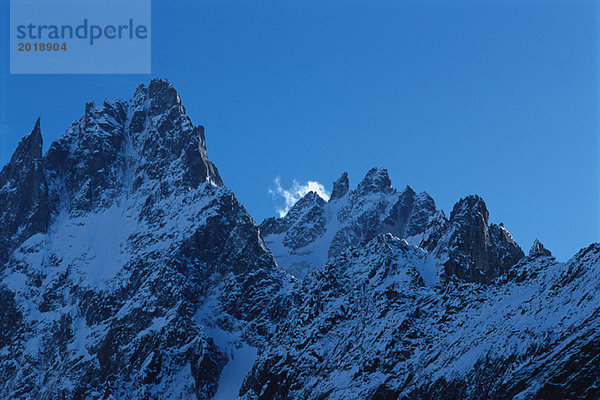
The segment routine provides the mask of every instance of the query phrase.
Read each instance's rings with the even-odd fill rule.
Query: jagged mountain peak
[[[490,224],[488,209],[480,196],[467,196],[456,203],[448,220],[428,193],[393,189],[386,169],[371,169],[355,190],[350,190],[347,172],[334,182],[331,201],[326,202],[314,191],[303,196],[283,218],[269,218],[258,229],[248,213],[224,184],[206,154],[203,126],[192,125],[172,84],[154,79],[148,87],[141,85],[131,101],[116,100],[87,105],[84,116],[43,157],[39,118],[32,132],[22,140],[10,163],[0,174],[0,398],[48,398],[209,399],[236,398],[235,390],[241,399],[281,399],[562,398],[599,397],[599,297],[600,244],[591,244],[566,263],[556,261],[537,239],[527,258],[503,224]],[[293,279],[276,265],[273,253],[287,270],[303,280]]]
[[[402,190],[402,192],[412,196],[416,195],[416,193],[413,188],[409,185],[405,185],[407,186]],[[425,193],[424,191],[423,193]]]
[[[130,103],[130,123],[128,129],[134,136],[134,138],[142,147],[141,151],[149,158],[158,158],[174,160],[181,158],[183,168],[187,170],[186,180],[194,187],[200,182],[209,181],[217,185],[221,185],[222,181],[215,166],[208,159],[204,127],[200,125],[195,126],[187,115],[181,99],[175,88],[169,81],[162,79],[153,79],[147,88],[139,86]]]
[[[33,130],[27,135],[22,138],[11,158],[9,164],[16,168],[16,164],[27,163],[41,159],[42,155],[43,140],[40,125],[40,117],[38,117],[35,123]]]
[[[136,88],[132,98],[125,100],[117,98],[110,100],[105,100],[101,105],[97,105],[93,102],[86,103],[83,119],[73,125],[80,126],[82,122],[103,124],[116,122],[123,126],[123,135],[133,135],[142,133],[146,136],[157,132],[163,135],[173,129],[184,131],[197,129],[201,127],[194,127],[187,115],[181,99],[174,86],[165,79],[153,79],[148,86],[141,84]],[[155,131],[146,129],[152,126],[156,127]],[[94,132],[88,130],[88,134]]]
[[[300,206],[301,209],[305,204],[311,204],[316,203],[320,205],[324,205],[325,204],[325,200],[315,191],[308,191],[301,199],[300,198],[296,204]]]
[[[431,206],[435,207],[435,202],[433,198],[428,192],[424,191],[417,194],[417,199],[424,204],[428,204]]]
[[[206,181],[218,186],[223,184],[217,169],[208,158],[203,127],[193,125],[186,113],[179,96],[172,84],[165,80],[153,79],[147,88],[142,85],[138,86],[132,99],[127,101],[116,99],[98,106],[88,103],[81,119],[73,124],[64,136],[51,145],[45,157],[45,166],[50,178],[67,175],[67,179],[54,181],[56,189],[52,194],[56,203],[67,204],[72,210],[88,212],[98,206],[107,207],[120,195],[141,190],[148,193],[159,191],[165,194],[174,190],[193,190]]]
[[[148,87],[139,86],[133,99],[88,103],[81,118],[42,156],[39,124],[21,142],[11,162],[0,173],[0,327],[5,327],[9,317],[11,329],[0,329],[0,397],[5,398],[166,398],[207,399],[215,394],[223,366],[240,352],[255,358],[257,344],[272,332],[277,315],[285,313],[279,302],[288,278],[265,247],[256,225],[232,192],[223,185],[215,167],[207,157],[203,126],[193,126],[173,85],[163,80],[153,80]],[[18,364],[22,369],[17,373],[8,366]]]
[[[388,192],[392,190],[392,183],[389,177],[387,169],[379,167],[374,167],[369,170],[363,179],[358,185],[357,190],[358,193],[369,193]]]
[[[449,236],[441,238],[436,244],[438,252],[446,253],[448,258],[444,265],[444,277],[449,280],[457,277],[463,280],[474,282],[487,283],[504,274],[520,260],[524,257],[524,253],[504,225],[489,224],[489,212],[483,199],[477,195],[470,195],[460,199],[454,206],[449,221]]]
[[[412,245],[420,247],[431,255],[430,270],[424,271],[426,283],[433,284],[440,279],[447,280],[459,279],[472,282],[487,283],[504,274],[524,256],[522,250],[505,227],[489,223],[489,213],[483,199],[475,194],[460,199],[454,206],[449,220],[436,205],[432,197],[426,192],[417,193],[408,185],[401,191],[392,188],[387,169],[374,167],[348,196],[331,196],[337,200],[321,204],[307,198],[299,201],[283,219],[270,218],[260,225],[266,243],[282,266],[298,278],[326,264],[327,259],[337,255],[350,246],[363,245],[378,235],[388,233],[405,240]],[[333,186],[345,188],[348,175],[344,173]],[[333,191],[342,194],[343,189]]]
[[[326,202],[317,192],[313,191],[309,191],[299,199],[295,203],[286,214],[286,215],[278,220],[284,221],[288,221],[288,223],[294,223],[298,222],[298,219],[303,217],[308,212],[312,209],[321,209],[325,206]]]
[[[405,185],[407,186],[400,192],[400,196],[405,199],[405,201],[413,202],[419,207],[435,210],[436,208],[435,202],[431,195],[425,191],[418,193],[409,185]],[[442,210],[438,211],[443,214]]]
[[[165,113],[173,107],[181,107],[181,112],[185,114],[185,110],[180,95],[172,83],[166,79],[158,78],[153,78],[147,86],[143,84],[138,85],[131,101],[135,104],[141,104],[145,103],[148,107],[148,111],[151,116],[155,116]]]
[[[487,286],[451,282],[432,287],[407,279],[419,264],[419,257],[411,257],[409,250],[389,257],[389,249],[372,241],[360,249],[348,252],[303,281],[298,299],[278,335],[261,355],[242,388],[245,398],[336,399],[453,399],[512,398],[535,399],[568,398],[598,398],[598,285],[597,274],[600,267],[600,245],[591,245],[567,263],[558,263],[552,258],[525,258],[518,266],[527,278],[512,279]],[[387,244],[402,242],[392,238]]]
[[[0,172],[0,273],[3,264],[9,257],[11,251],[23,241],[33,234],[44,231],[48,225],[50,217],[50,211],[48,203],[48,188],[43,166],[42,153],[43,142],[40,125],[40,118],[38,118],[32,131],[20,141],[8,164],[4,166]]]
[[[147,194],[160,192],[164,197],[172,192],[193,190],[206,182],[218,186],[223,184],[216,168],[208,158],[206,149],[203,126],[193,126],[185,112],[179,95],[168,81],[155,79],[151,81],[149,86],[139,85],[132,100],[124,101],[117,98],[97,105],[92,102],[87,103],[82,117],[71,125],[63,136],[51,144],[47,153],[42,156],[42,138],[39,117],[32,132],[23,138],[9,162],[2,170],[0,182],[14,181],[12,192],[5,194],[11,199],[5,210],[7,214],[15,206],[11,202],[21,202],[21,212],[31,214],[36,222],[35,229],[20,228],[24,233],[23,237],[36,232],[48,225],[49,215],[58,215],[64,208],[74,215],[112,206],[120,198],[140,191]],[[18,223],[14,215],[4,236],[10,236]],[[153,104],[155,110],[164,110],[163,114],[151,116]],[[4,249],[11,247],[9,238],[5,237]],[[31,200],[22,201],[23,196]]]
[[[347,171],[343,173],[337,180],[333,182],[333,186],[331,194],[329,201],[334,201],[343,198],[349,190],[349,180]]]
[[[149,112],[151,116],[163,114],[176,106],[182,114],[185,114],[185,109],[183,106],[180,96],[174,86],[168,81],[164,79],[153,79],[148,86],[148,95],[150,102],[150,107]]]
[[[40,125],[40,118],[38,117],[32,131],[21,139],[8,164],[3,167],[0,173],[0,182],[5,181],[14,183],[23,180],[25,175],[33,173],[38,175],[42,168],[42,156],[43,140]]]
[[[345,171],[334,183],[331,199],[326,203],[312,195],[299,200],[283,218],[268,218],[259,226],[267,245],[274,254],[280,265],[300,279],[314,269],[322,267],[330,257],[336,256],[350,246],[363,245],[378,235],[388,233],[417,245],[428,236],[426,232],[433,220],[444,221],[445,217],[441,211],[437,209],[432,198],[425,192],[418,195],[409,187],[400,192],[393,188],[387,170],[383,168],[371,168],[355,190],[350,190],[348,175]],[[432,282],[435,278],[426,280]]]
[[[468,195],[457,202],[454,206],[450,216],[450,222],[458,222],[466,219],[473,220],[473,218],[480,219],[483,224],[487,225],[489,218],[489,213],[486,205],[483,199],[477,195]]]
[[[546,249],[542,243],[536,238],[532,246],[529,251],[529,256],[552,256],[552,254],[550,250]]]

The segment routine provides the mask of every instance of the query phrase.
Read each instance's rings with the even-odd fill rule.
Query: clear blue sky
[[[600,240],[599,176],[599,53],[599,2],[505,1],[374,2],[370,1],[259,2],[183,1],[154,0],[152,12],[152,75],[8,75],[8,2],[4,0],[0,19],[2,48],[0,87],[0,164],[6,164],[20,137],[29,132],[40,115],[46,147],[83,113],[85,103],[115,97],[129,98],[139,83],[148,83],[151,77],[166,77],[176,86],[194,123],[205,125],[209,156],[217,165],[226,184],[235,192],[257,221],[275,214],[276,203],[268,191],[277,175],[285,186],[312,179],[329,186],[345,170],[355,186],[371,166],[387,167],[396,188],[410,184],[416,191],[428,191],[447,215],[457,199],[473,192],[485,197],[493,222],[503,222],[526,251],[537,236],[562,260],[591,242]]]

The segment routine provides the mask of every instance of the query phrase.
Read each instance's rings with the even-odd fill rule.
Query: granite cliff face
[[[426,249],[447,260],[443,262],[444,272],[444,277],[448,279],[457,278],[464,281],[486,283],[504,274],[525,255],[511,235],[502,224],[489,224],[489,213],[483,200],[478,196],[467,196],[454,206],[446,229],[439,240],[432,240],[422,246]]]
[[[346,172],[335,181],[329,201],[309,192],[282,218],[269,218],[258,226],[226,186],[207,155],[204,127],[192,124],[173,85],[163,80],[139,86],[131,99],[86,104],[84,114],[43,154],[40,122],[22,139],[9,163],[0,172],[0,397],[10,399],[457,399],[556,399],[600,397],[600,336],[600,244],[591,244],[567,262],[558,262],[537,239],[526,256],[505,227],[490,222],[489,211],[480,196],[467,196],[456,203],[448,218],[426,192],[394,188],[385,168],[372,168],[353,190]]]

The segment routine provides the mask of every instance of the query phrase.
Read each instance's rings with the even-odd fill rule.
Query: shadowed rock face
[[[347,172],[344,172],[333,184],[332,192],[330,197],[330,201],[343,198],[349,190],[349,180]]]
[[[143,154],[148,160],[153,160],[146,167],[145,173],[151,176],[163,177],[165,172],[163,168],[165,164],[181,156],[184,183],[194,188],[199,184],[208,181],[221,186],[222,181],[215,166],[211,163],[207,156],[206,144],[203,126],[193,126],[186,114],[180,98],[172,85],[165,81],[159,80],[153,80],[147,89],[142,87],[137,89],[134,99],[135,104],[140,104],[135,108],[138,115],[136,119],[141,120],[146,112],[145,119],[157,120],[155,133],[150,135],[144,130],[142,135],[136,135],[136,141],[142,142]],[[147,110],[143,107],[149,103]],[[140,124],[136,120],[136,127]]]
[[[455,243],[459,246],[458,250],[470,256],[475,266],[480,270],[489,269],[490,259],[487,249],[490,242],[488,227],[488,222],[489,214],[486,206],[483,200],[477,196],[468,196],[455,204],[450,217],[450,223],[457,227],[454,237],[450,239],[451,243]]]
[[[358,185],[357,192],[364,194],[369,193],[386,192],[392,190],[391,180],[386,169],[382,168],[372,168]]]
[[[425,192],[418,194],[408,185],[401,193],[398,201],[393,205],[388,216],[384,221],[388,226],[389,232],[400,238],[414,237],[426,231],[432,217],[440,214],[436,207],[434,200]]]
[[[50,218],[50,211],[48,201],[48,191],[42,158],[42,137],[40,127],[40,120],[38,119],[32,132],[21,140],[9,163],[0,171],[0,265],[6,262],[11,251],[24,240],[36,233],[44,232],[48,226]]]
[[[514,265],[525,255],[507,230],[502,225],[488,224],[489,214],[484,201],[478,196],[468,196],[460,200],[453,208],[449,222],[452,230],[447,243],[439,243],[437,244],[448,248],[448,254],[449,258],[444,265],[446,278],[457,277],[465,281],[487,283],[491,280],[506,273],[510,267]]]

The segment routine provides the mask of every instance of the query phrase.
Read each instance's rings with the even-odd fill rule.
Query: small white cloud
[[[296,202],[310,192],[315,192],[327,202],[329,199],[330,195],[322,184],[316,181],[308,181],[304,184],[301,184],[295,180],[293,180],[292,188],[284,189],[281,185],[280,177],[274,179],[275,189],[269,189],[269,193],[275,198],[282,197],[284,201],[284,205],[281,207],[277,207],[276,210],[281,218],[286,215]]]

